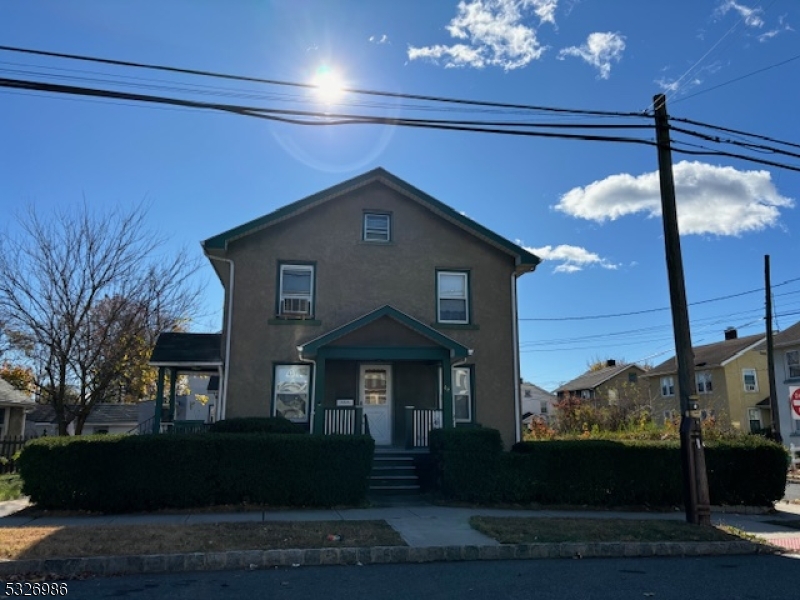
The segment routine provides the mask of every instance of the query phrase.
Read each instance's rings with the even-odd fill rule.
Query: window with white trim
[[[295,422],[305,423],[309,422],[310,365],[288,364],[275,365],[273,388],[273,415],[281,416]]]
[[[664,398],[665,397],[675,396],[674,383],[674,378],[671,376],[665,376],[660,378],[661,394]]]
[[[696,378],[697,392],[700,394],[708,394],[713,391],[712,376],[710,371],[701,371],[696,374]]]
[[[800,350],[786,351],[787,374],[789,378],[800,378]]]
[[[447,271],[438,271],[437,276],[437,314],[438,322],[443,323],[468,324],[469,320],[468,291],[469,280],[467,272]]]
[[[581,391],[580,395],[582,399],[591,399],[592,395],[592,394],[591,390],[581,390]]]
[[[747,410],[748,414],[748,418],[750,430],[751,433],[755,433],[759,432],[762,428],[761,413],[759,409],[755,408],[751,408]]]
[[[455,367],[452,373],[452,390],[454,422],[472,422],[472,399],[471,376],[471,369],[467,367]]]
[[[746,368],[742,370],[743,376],[744,390],[747,392],[758,392],[757,374],[755,369]]]
[[[548,401],[544,400],[540,402],[540,414],[544,415],[548,414]]]
[[[310,265],[288,264],[281,264],[280,270],[278,315],[287,318],[309,318],[313,316],[314,302],[314,266]]]
[[[370,242],[387,242],[391,241],[391,216],[388,214],[364,213],[362,240]]]

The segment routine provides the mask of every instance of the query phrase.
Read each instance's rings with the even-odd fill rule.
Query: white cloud
[[[778,193],[768,171],[740,171],[730,167],[722,167],[699,162],[682,161],[673,166],[679,227],[682,234],[710,234],[724,236],[735,236],[779,225],[780,209],[794,207],[794,201]],[[574,217],[600,222],[642,212],[651,218],[661,216],[659,177],[657,171],[638,176],[619,174],[592,183],[584,187],[576,187],[562,196],[555,208]]]
[[[488,66],[500,67],[507,71],[523,67],[542,56],[547,48],[538,42],[536,29],[524,23],[526,17],[536,16],[540,24],[546,22],[555,25],[555,13],[559,0],[461,0],[457,7],[457,14],[446,27],[451,37],[462,42],[451,45],[440,44],[420,47],[408,46],[408,56],[410,60],[425,59],[435,62],[443,61],[445,68],[465,67],[482,68]]]
[[[554,273],[572,273],[580,271],[589,266],[598,266],[606,269],[613,270],[617,269],[618,265],[611,262],[595,253],[589,251],[581,247],[569,245],[564,245],[552,246],[548,245],[540,248],[525,247],[525,249],[533,253],[544,261],[550,261],[559,263],[553,270]]]
[[[761,15],[764,11],[759,7],[749,7],[743,4],[739,4],[734,0],[725,0],[716,8],[716,13],[722,17],[732,10],[737,13],[747,26],[757,28],[763,27],[764,21]]]
[[[373,35],[369,37],[369,42],[377,44],[385,44],[390,43],[389,40],[388,35],[384,34],[380,36]]]
[[[783,15],[778,18],[778,26],[758,36],[759,42],[765,42],[786,31],[795,31],[786,21],[786,15]]]
[[[567,56],[579,57],[599,70],[599,76],[603,79],[609,79],[612,61],[619,62],[625,49],[625,37],[616,33],[606,32],[596,32],[589,35],[586,42],[580,46],[574,46],[562,49],[559,53],[558,58],[563,60]]]

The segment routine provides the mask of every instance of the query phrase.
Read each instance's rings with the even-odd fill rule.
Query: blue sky
[[[127,101],[86,99],[0,89],[0,214],[5,218],[30,202],[45,211],[82,201],[98,207],[149,200],[152,227],[169,232],[171,248],[185,247],[200,257],[199,241],[372,168],[383,167],[511,240],[517,240],[547,260],[518,286],[523,377],[549,390],[576,376],[598,358],[659,363],[673,353],[665,259],[659,207],[656,150],[650,146],[506,136],[369,125],[305,127],[193,109],[144,106]],[[667,93],[669,115],[800,143],[796,104],[800,89],[800,7],[795,0],[674,0],[658,12],[654,3],[637,0],[523,0],[364,2],[341,0],[256,1],[19,1],[0,3],[0,44],[306,83],[324,68],[340,76],[346,87],[497,102],[622,112],[645,111],[656,93]],[[687,294],[695,344],[721,340],[726,326],[738,327],[741,335],[763,332],[764,297],[763,288],[763,256],[770,254],[778,328],[787,328],[800,316],[798,216],[799,173],[726,157],[674,155]],[[0,52],[0,76],[251,105],[422,118],[519,119],[570,122],[570,118],[534,113],[423,110],[422,103],[344,94],[332,104],[309,90],[192,77]],[[204,317],[193,325],[197,330],[218,330],[223,292],[207,266]],[[753,155],[798,166],[798,159],[761,153]],[[629,134],[653,140],[651,129]],[[574,122],[609,122],[584,117]]]

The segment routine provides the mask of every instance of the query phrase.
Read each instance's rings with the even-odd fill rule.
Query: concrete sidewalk
[[[381,506],[368,508],[242,512],[111,515],[58,517],[17,514],[28,505],[26,500],[0,502],[0,527],[131,525],[147,523],[188,524],[219,522],[330,521],[384,520],[400,534],[408,547],[356,548],[330,548],[311,550],[236,551],[200,554],[9,561],[0,561],[0,576],[30,572],[58,573],[64,575],[86,571],[101,574],[240,568],[254,568],[311,564],[361,564],[395,562],[428,562],[438,560],[461,560],[562,557],[738,554],[764,551],[763,547],[749,541],[704,543],[633,543],[619,542],[580,544],[532,544],[504,545],[472,529],[468,522],[472,515],[499,516],[587,518],[659,519],[684,520],[684,513],[592,511],[521,510],[435,506],[420,500],[406,498],[381,502]],[[800,519],[800,505],[779,503],[771,514],[755,511],[740,513],[716,511],[711,514],[713,523],[731,526],[790,551],[800,552],[800,531],[768,522]]]

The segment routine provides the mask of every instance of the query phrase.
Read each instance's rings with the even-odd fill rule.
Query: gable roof
[[[737,356],[758,346],[764,342],[765,334],[756,334],[710,344],[694,347],[694,367],[706,369],[723,366]],[[677,372],[676,358],[674,356],[648,371],[648,376],[668,374]]]
[[[388,317],[396,321],[437,344],[448,349],[452,357],[466,357],[472,354],[470,349],[449,337],[442,334],[414,318],[388,305],[384,306],[330,331],[299,346],[297,351],[306,356],[315,356],[319,349],[343,337],[384,317]]]
[[[564,384],[555,390],[556,393],[580,390],[594,389],[601,385],[615,376],[629,369],[634,368],[640,373],[645,373],[645,370],[636,364],[619,364],[612,366],[607,366],[597,370],[590,370],[576,378]]]
[[[223,365],[220,355],[221,343],[221,334],[170,332],[164,332],[159,335],[150,358],[149,364],[156,366],[163,366],[210,367]]]
[[[792,346],[800,346],[800,322],[797,323],[782,331],[773,335],[773,348],[782,348]]]
[[[380,182],[425,207],[435,214],[485,242],[512,256],[519,272],[533,271],[540,261],[538,257],[516,244],[504,238],[380,167],[282,207],[268,214],[209,238],[202,242],[204,250],[225,250],[229,243],[286,220],[326,202],[375,182]]]
[[[85,423],[98,424],[129,423],[138,423],[139,417],[139,408],[138,404],[109,404],[101,403],[93,406]],[[27,421],[35,423],[56,423],[56,418],[54,408],[50,405],[44,405],[38,404],[27,416]]]
[[[15,405],[24,406],[33,405],[35,402],[24,393],[14,388],[11,384],[0,378],[0,405],[4,406]]]

